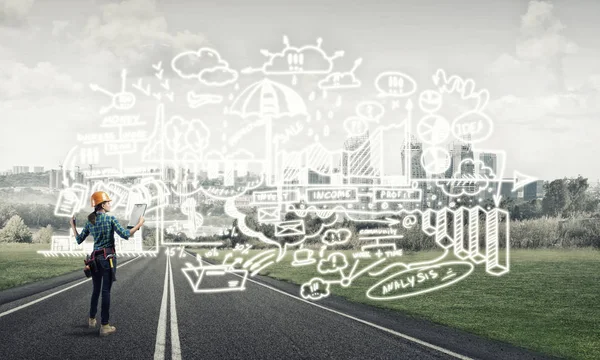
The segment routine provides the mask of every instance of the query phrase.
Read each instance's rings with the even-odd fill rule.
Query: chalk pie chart
[[[437,174],[445,172],[449,168],[451,159],[449,153],[446,149],[439,147],[432,147],[424,150],[424,151],[421,157],[421,162],[425,171],[429,174]]]
[[[417,126],[417,133],[420,139],[425,143],[431,145],[436,145],[441,143],[447,139],[450,133],[450,125],[448,121],[441,116],[432,114],[426,116],[420,120]]]

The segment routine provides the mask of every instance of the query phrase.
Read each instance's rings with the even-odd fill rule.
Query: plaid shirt
[[[115,217],[98,211],[96,214],[96,220],[95,225],[87,221],[82,231],[76,238],[77,243],[80,244],[85,240],[87,236],[91,233],[94,239],[94,250],[98,250],[104,248],[109,248],[114,247],[114,232],[116,231],[119,236],[124,239],[128,239],[130,235],[129,231],[123,228],[122,226]]]

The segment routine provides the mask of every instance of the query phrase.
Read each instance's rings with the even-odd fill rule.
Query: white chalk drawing
[[[266,75],[283,75],[306,74],[327,74],[331,72],[333,68],[333,60],[344,55],[344,51],[336,51],[333,56],[328,56],[325,51],[321,48],[322,42],[321,38],[317,39],[316,45],[306,45],[299,47],[291,46],[288,39],[286,35],[283,38],[284,49],[277,53],[272,53],[264,48],[260,53],[269,59],[259,68],[253,68],[249,67],[242,70],[242,74],[248,74],[256,72],[260,72]]]
[[[337,229],[333,230],[333,229],[326,230],[321,239],[322,243],[327,244],[325,245],[332,246],[346,244],[350,239],[352,234],[349,229],[341,228],[343,229]]]
[[[219,53],[215,49],[203,47],[196,51],[186,51],[179,54],[174,57],[171,62],[171,66],[178,76],[184,79],[196,79],[201,83],[208,86],[224,86],[236,82],[238,78],[238,72],[230,68],[228,62],[222,59]]]
[[[367,291],[367,297],[373,300],[388,300],[399,299],[426,293],[446,287],[463,279],[470,275],[474,268],[473,264],[466,262],[448,262],[420,268],[405,270],[390,276],[377,283]]]
[[[198,108],[208,104],[220,104],[223,100],[223,96],[214,94],[197,94],[193,91],[189,91],[187,94],[187,98],[188,104],[190,108]]]
[[[439,147],[432,147],[425,149],[421,157],[421,163],[425,171],[429,174],[439,174],[445,172],[450,167],[451,163],[451,158],[450,154],[446,149]]]
[[[417,91],[417,83],[413,78],[406,74],[396,71],[387,71],[379,74],[375,80],[375,86],[379,93],[378,94],[379,97],[408,97]]]
[[[489,99],[489,93],[487,89],[483,89],[478,91],[475,90],[475,82],[471,79],[464,79],[456,75],[448,77],[443,69],[438,69],[432,77],[434,85],[438,86],[438,90],[440,94],[451,93],[458,93],[462,99],[475,100],[475,103],[472,108],[472,111],[479,111],[484,109],[488,105]]]
[[[330,296],[330,283],[327,282],[320,278],[312,278],[309,282],[302,285],[300,293],[301,297],[305,299],[314,300],[319,300],[326,297]]]
[[[356,78],[354,73],[358,67],[362,63],[362,59],[360,58],[354,62],[352,69],[347,72],[335,72],[330,74],[324,79],[318,82],[318,87],[322,90],[334,90],[343,89],[356,88],[361,86],[361,81]]]
[[[206,265],[199,255],[195,264],[187,263],[181,271],[195,294],[244,291],[246,280],[283,261],[317,274],[299,288],[299,296],[315,302],[359,280],[371,282],[364,296],[373,300],[392,301],[444,289],[467,278],[478,266],[494,277],[510,272],[508,212],[499,207],[507,184],[516,192],[536,179],[517,171],[506,174],[507,154],[501,149],[487,149],[477,146],[492,135],[494,122],[486,111],[490,92],[476,87],[474,80],[437,70],[428,83],[420,84],[402,69],[384,72],[360,82],[354,73],[368,59],[356,58],[351,69],[340,61],[344,51],[325,52],[320,37],[316,43],[295,47],[284,35],[280,52],[260,51],[267,59],[262,66],[233,70],[215,48],[190,49],[150,65],[155,72],[153,79],[139,79],[131,87],[148,98],[140,102],[125,88],[127,71],[121,71],[122,89],[114,93],[94,85],[91,89],[111,96],[111,104],[101,109],[103,116],[95,132],[80,134],[62,163],[55,215],[65,219],[92,210],[88,200],[93,191],[104,190],[112,197],[114,214],[125,219],[136,203],[147,203],[145,229],[154,233],[155,244],[146,247],[139,231],[134,239],[115,239],[121,253],[156,257],[163,249],[168,256],[186,257],[185,248],[202,248],[201,255],[217,265]],[[91,241],[78,245],[72,235],[53,237],[50,250],[39,252],[46,256],[82,256],[90,251]],[[437,258],[410,262],[406,243],[419,231],[443,252]],[[363,83],[375,84],[374,93],[364,97]],[[188,105],[187,113],[175,104],[175,98]],[[361,98],[357,103],[349,103],[348,98]],[[164,72],[174,70],[175,78]]]
[[[320,259],[317,269],[319,273],[323,274],[340,272],[348,267],[349,265],[345,255],[339,252],[330,254],[326,259]]]
[[[432,114],[438,111],[442,107],[443,103],[443,97],[441,93],[437,91],[433,90],[425,90],[419,94],[418,104],[420,109],[425,113]]]
[[[421,119],[417,127],[417,133],[420,139],[425,143],[431,145],[436,145],[444,142],[447,138],[450,133],[450,125],[446,119],[439,115],[427,115]]]
[[[309,249],[299,249],[294,252],[293,255],[294,260],[292,261],[291,265],[295,267],[309,265],[315,264],[316,260],[314,257],[314,251]]]
[[[234,269],[226,265],[204,265],[199,255],[197,258],[198,262],[197,267],[190,263],[186,263],[186,267],[182,268],[182,271],[192,288],[194,293],[216,293],[240,291],[244,291],[248,274],[247,270]]]
[[[112,109],[121,110],[128,110],[134,107],[136,100],[135,94],[130,92],[126,91],[126,82],[127,72],[124,68],[121,73],[121,91],[114,93],[109,91],[103,88],[96,84],[90,84],[90,89],[94,91],[100,92],[110,97],[111,97],[111,104],[107,106],[100,109],[100,114],[104,114],[108,112]]]
[[[385,109],[383,105],[376,101],[365,101],[357,104],[356,108],[356,112],[359,117],[367,121],[372,122],[378,122],[383,117],[385,113]]]

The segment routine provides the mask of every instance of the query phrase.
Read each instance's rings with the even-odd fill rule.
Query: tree
[[[568,192],[569,192],[570,202],[565,211],[568,214],[574,214],[586,211],[586,205],[588,201],[588,196],[587,191],[589,187],[588,178],[583,178],[580,174],[576,179],[570,179],[566,180]]]
[[[589,187],[586,193],[587,199],[585,207],[585,211],[591,213],[597,214],[600,210],[600,182],[593,187]]]
[[[521,203],[520,212],[520,220],[533,219],[541,217],[542,213],[542,208],[541,201],[535,199],[528,202]]]
[[[32,241],[32,234],[30,230],[23,221],[20,216],[14,214],[6,224],[2,230],[0,230],[0,242],[8,242],[31,243]]]
[[[15,211],[14,207],[7,203],[1,202],[0,203],[0,228],[4,227],[10,218],[17,214],[16,209]]]
[[[542,209],[544,214],[550,216],[562,216],[565,211],[569,208],[571,199],[566,179],[557,179],[549,183],[545,183],[545,195],[542,201]]]
[[[33,236],[32,242],[35,243],[47,244],[51,243],[51,241],[53,233],[53,229],[51,225],[47,225],[47,226],[38,230]]]

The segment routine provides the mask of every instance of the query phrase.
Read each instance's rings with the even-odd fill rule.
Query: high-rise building
[[[421,159],[423,152],[423,145],[421,142],[417,142],[413,137],[405,145],[401,152],[401,160],[404,174],[408,174],[408,169],[405,168],[407,163],[406,161],[407,153],[410,153],[410,172],[409,176],[412,181],[418,179],[423,180],[427,178],[427,174],[422,164]],[[430,198],[429,190],[427,181],[418,181],[418,189],[421,190],[421,202],[416,203],[412,202],[405,205],[406,210],[413,210],[417,208],[423,209],[427,207],[427,199]],[[406,150],[410,149],[410,151]]]
[[[446,175],[448,178],[452,178],[455,174],[464,175],[475,175],[474,156],[471,143],[465,142],[454,142],[451,147],[450,151],[451,155],[451,163]],[[473,161],[467,162],[463,161],[469,159]]]
[[[542,180],[538,180],[528,184],[524,186],[523,193],[523,198],[525,201],[529,201],[537,199],[541,199],[545,196],[544,181]]]
[[[371,150],[369,134],[368,130],[365,134],[358,136],[353,136],[347,139],[344,143],[344,152],[342,158],[342,173],[345,178],[344,183],[357,184],[373,184],[373,168],[371,162]]]
[[[479,174],[484,175],[490,177],[497,174],[497,155],[493,153],[480,153],[479,158],[482,164],[478,170]]]
[[[49,188],[54,189],[60,189],[64,188],[64,184],[63,183],[64,177],[62,169],[53,169],[49,171]]]
[[[34,166],[33,168],[33,172],[36,173],[43,173],[44,171],[44,167],[42,166]]]
[[[401,152],[401,160],[404,174],[408,174],[408,169],[405,168],[407,152],[406,150],[409,146],[410,152],[410,179],[424,179],[428,176],[422,164],[421,159],[423,152],[423,147],[422,143],[418,142],[411,138],[411,141],[406,144],[404,148]]]
[[[479,175],[483,177],[490,178],[497,178],[497,155],[493,153],[482,153],[479,155],[480,165],[477,170]],[[488,199],[492,199],[497,192],[498,186],[498,182],[489,182],[486,189],[480,193],[484,200]]]
[[[523,191],[519,190],[515,191],[513,191],[514,185],[514,179],[512,178],[505,178],[501,183],[501,187],[500,192],[501,196],[506,199],[516,199],[523,198]]]
[[[308,184],[331,184],[331,177],[329,176],[322,175],[314,171],[309,169],[308,172]]]
[[[29,173],[29,166],[13,166],[13,174]]]
[[[459,179],[473,178],[476,172],[474,158],[474,154],[469,136],[465,136],[461,141],[453,142],[450,147],[450,165],[444,176],[448,179],[460,178]],[[449,190],[454,193],[459,193],[464,190],[466,192],[471,194],[477,192],[477,187],[480,186],[479,182],[470,180],[472,181],[459,181],[451,184],[451,188]],[[443,198],[440,194],[439,198]]]

